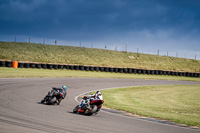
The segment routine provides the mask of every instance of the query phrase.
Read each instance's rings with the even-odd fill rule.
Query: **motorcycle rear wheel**
[[[48,105],[53,105],[58,102],[57,101],[56,97],[54,97],[48,101],[47,102]]]
[[[84,114],[88,115],[91,115],[97,111],[97,106],[95,105],[90,105],[90,111],[89,111]]]

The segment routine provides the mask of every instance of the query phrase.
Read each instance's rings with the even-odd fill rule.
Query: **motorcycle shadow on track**
[[[46,105],[51,106],[55,106],[57,104],[50,104],[38,102],[35,102],[38,104],[48,106]]]
[[[96,116],[96,114],[89,115],[82,113],[75,113],[71,111],[67,111],[67,113],[74,115],[78,115],[87,117],[90,116]]]

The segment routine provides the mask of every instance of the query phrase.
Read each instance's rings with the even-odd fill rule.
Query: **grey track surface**
[[[78,95],[88,91],[106,88],[129,86],[154,85],[167,85],[190,84],[200,84],[200,82],[178,81],[151,80],[131,79],[102,79],[80,78],[25,78],[23,79],[0,79],[0,133],[33,133],[50,132],[55,133],[59,132],[64,133],[106,133],[200,133],[200,130],[186,128],[142,120],[135,118],[114,114],[102,111],[96,116],[86,116],[72,113],[73,108],[77,105],[77,103],[74,98]],[[63,100],[59,106],[50,106],[44,105],[39,103],[49,90],[53,86],[58,87],[56,86],[67,85],[68,87],[68,93],[67,98]]]

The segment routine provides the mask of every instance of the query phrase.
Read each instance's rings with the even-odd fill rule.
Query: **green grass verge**
[[[35,69],[17,68],[7,68],[1,67],[0,70],[0,78],[18,78],[37,77],[79,77],[98,78],[114,78],[133,79],[151,79],[170,80],[179,80],[192,81],[196,81],[200,82],[200,78],[188,77],[181,77],[171,76],[155,75],[151,75],[133,74],[116,73],[102,72],[94,72],[88,71],[90,72],[84,71],[66,70],[58,70],[40,69]]]
[[[179,58],[164,56],[159,56],[155,55],[126,52],[99,49],[91,48],[77,47],[67,46],[63,46],[47,45],[30,43],[14,42],[0,42],[0,60],[25,61],[32,62],[51,63],[66,64],[89,65],[98,66],[115,67],[119,67],[145,69],[173,71],[196,72],[200,72],[200,60],[196,60],[183,58]]]
[[[169,86],[150,86],[136,87],[122,88],[114,89],[102,90],[102,93],[104,97],[104,106],[111,108],[117,109],[118,110],[122,110],[143,116],[144,116],[163,119],[178,123],[200,127],[200,85],[171,85]]]

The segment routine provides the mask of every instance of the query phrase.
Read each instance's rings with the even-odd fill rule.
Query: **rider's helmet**
[[[67,88],[67,86],[63,85],[62,88],[66,90]]]
[[[101,96],[102,95],[101,91],[97,91],[95,95],[97,96]]]

